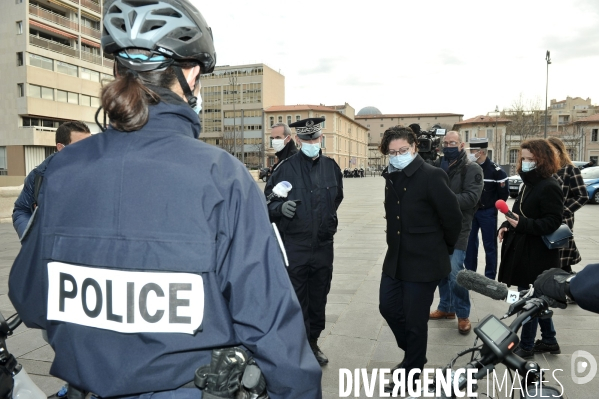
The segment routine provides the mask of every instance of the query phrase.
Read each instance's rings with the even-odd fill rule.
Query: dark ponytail
[[[160,71],[137,72],[127,68],[115,59],[115,79],[103,87],[101,93],[102,106],[109,118],[111,124],[115,129],[128,132],[140,130],[148,121],[149,115],[148,106],[160,103],[160,96],[146,86],[149,85],[161,87],[171,90],[178,83],[176,75],[172,66]],[[176,65],[181,68],[194,68],[198,62],[179,61]],[[143,54],[147,56],[151,56],[150,52],[142,50],[133,49],[128,51],[129,54]]]
[[[116,79],[104,86],[101,93],[102,105],[111,123],[115,129],[122,131],[135,131],[140,129],[147,123],[149,116],[149,112],[148,105],[157,104],[160,100],[159,96],[145,86],[137,72],[130,70],[125,70],[123,74],[119,74]]]

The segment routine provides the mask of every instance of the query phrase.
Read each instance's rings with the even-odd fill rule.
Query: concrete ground
[[[393,335],[378,311],[378,294],[382,263],[386,249],[384,232],[385,226],[383,206],[383,180],[380,176],[345,180],[345,198],[339,210],[339,230],[335,238],[334,274],[327,307],[327,326],[321,337],[320,346],[331,362],[323,368],[323,398],[339,398],[339,369],[367,369],[369,373],[375,368],[391,368],[403,358],[402,351],[396,347]],[[599,397],[599,375],[585,385],[576,385],[572,379],[571,355],[578,350],[586,351],[599,361],[599,316],[582,310],[577,305],[571,305],[565,310],[556,310],[554,317],[558,338],[562,351],[561,355],[535,355],[534,359],[544,368],[550,369],[548,378],[559,388],[555,380],[562,385],[568,399],[593,399]],[[48,394],[54,393],[61,387],[62,381],[48,375],[54,352],[43,340],[39,331],[26,329],[23,325],[7,342],[8,348],[18,359],[41,389]],[[425,367],[444,367],[457,352],[473,345],[474,332],[464,337],[457,332],[457,320],[430,321],[427,358],[429,362]],[[575,238],[584,261],[574,268],[579,271],[586,264],[599,262],[599,205],[590,204],[576,213]],[[11,266],[20,246],[11,224],[0,224],[0,310],[6,317],[15,311],[7,297],[7,281]],[[503,315],[508,307],[506,303],[492,300],[472,292],[472,309],[470,319],[474,326],[488,314]],[[506,387],[493,396],[491,384],[488,391],[486,381],[480,381],[479,397],[484,398],[487,391],[491,397],[505,397]],[[360,397],[367,397],[362,384]],[[482,244],[479,259],[484,259]],[[374,397],[379,397],[377,383]],[[437,295],[433,308],[439,300]],[[481,261],[480,270],[485,268]]]

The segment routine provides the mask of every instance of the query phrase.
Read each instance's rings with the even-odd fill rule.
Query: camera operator
[[[599,313],[599,264],[589,264],[581,271],[576,274],[570,273],[559,268],[548,269],[538,276],[534,283],[535,295],[539,296],[544,295],[566,304],[568,299],[575,301],[581,308],[595,313]]]
[[[440,301],[436,310],[429,315],[430,320],[449,319],[458,318],[458,330],[460,334],[468,334],[471,330],[471,324],[469,320],[471,306],[468,290],[460,286],[456,282],[457,273],[464,268],[464,261],[473,217],[483,189],[483,174],[482,169],[477,163],[471,162],[464,149],[465,145],[461,140],[459,133],[455,131],[450,131],[445,136],[442,143],[444,156],[435,163],[446,171],[449,177],[449,184],[452,191],[456,194],[462,215],[462,228],[453,252],[450,256],[451,268],[450,274],[439,283]]]

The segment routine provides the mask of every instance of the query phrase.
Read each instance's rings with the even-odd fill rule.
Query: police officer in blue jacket
[[[270,225],[264,197],[242,163],[224,151],[199,141],[200,125],[198,111],[199,73],[211,73],[216,62],[211,31],[202,16],[188,0],[109,0],[104,3],[103,51],[115,55],[116,79],[102,88],[101,101],[110,121],[110,128],[79,143],[78,151],[64,151],[57,154],[47,168],[40,194],[37,216],[14,263],[9,280],[9,297],[28,328],[45,328],[56,355],[49,373],[68,382],[70,391],[92,392],[102,397],[202,398],[202,391],[187,387],[199,366],[210,363],[212,349],[243,345],[251,354],[265,376],[270,398],[321,398],[321,372],[307,341],[300,307],[289,281],[277,240]]]
[[[497,240],[496,236],[497,224],[497,210],[494,203],[499,199],[507,200],[509,193],[508,177],[501,167],[492,161],[487,154],[488,138],[471,138],[469,142],[470,157],[472,161],[479,163],[483,170],[484,178],[484,188],[479,203],[478,209],[475,214],[472,223],[465,260],[465,268],[476,272],[478,264],[478,252],[479,244],[478,233],[480,228],[486,257],[485,276],[491,279],[495,279],[497,271]]]

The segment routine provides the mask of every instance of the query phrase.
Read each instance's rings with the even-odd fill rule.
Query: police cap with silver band
[[[478,138],[474,137],[469,140],[469,148],[488,148],[488,139],[486,138]]]
[[[311,140],[320,137],[322,134],[321,126],[320,124],[326,120],[322,117],[317,118],[309,118],[298,121],[293,123],[288,126],[296,128],[296,133],[299,139],[306,140]]]

